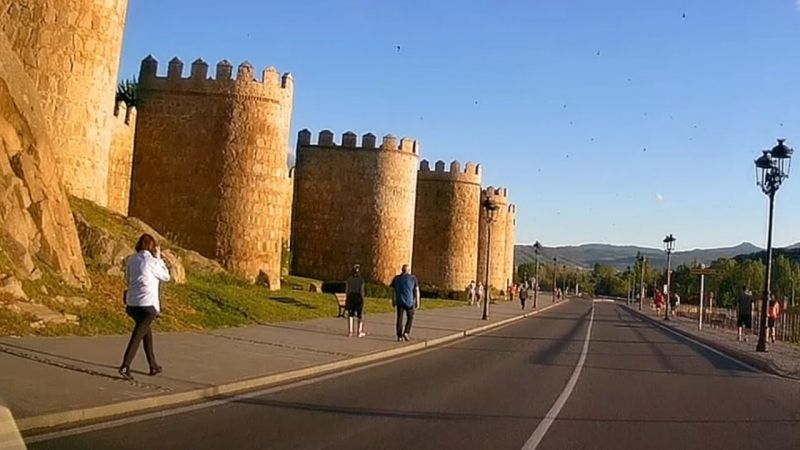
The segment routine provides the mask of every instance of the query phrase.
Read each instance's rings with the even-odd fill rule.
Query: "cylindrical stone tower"
[[[0,26],[25,65],[42,98],[54,151],[63,181],[68,191],[74,195],[107,205],[107,181],[115,94],[127,4],[127,0],[0,0]]]
[[[496,188],[489,186],[481,192],[481,203],[488,198],[492,199],[498,207],[495,211],[492,223],[489,284],[494,289],[505,289],[507,277],[508,261],[506,257],[507,243],[506,239],[508,211],[507,188]],[[478,267],[477,272],[478,281],[485,283],[486,277],[488,237],[488,222],[485,208],[481,207],[480,212]]]
[[[144,220],[180,244],[219,261],[229,270],[250,279],[258,278],[276,290],[280,285],[281,242],[284,232],[288,171],[287,158],[293,91],[292,77],[288,74],[281,75],[273,68],[265,69],[261,80],[255,80],[252,65],[242,63],[234,80],[231,64],[224,60],[217,65],[215,79],[208,78],[208,65],[200,59],[192,63],[190,78],[182,78],[183,63],[176,58],[170,61],[166,78],[157,76],[157,61],[149,56],[142,63],[139,80],[139,100],[130,213]]]
[[[403,264],[411,264],[419,145],[413,140],[404,137],[398,145],[396,138],[390,135],[385,136],[381,146],[376,148],[375,135],[365,134],[359,147],[355,133],[348,132],[343,135],[341,145],[335,144],[333,133],[327,130],[319,133],[318,143],[312,144],[309,130],[301,130],[298,135],[294,181],[294,203],[292,227],[293,272],[298,275],[328,280],[343,280],[353,264],[360,263],[364,277],[373,282],[388,284]]]
[[[516,204],[508,204],[508,212],[506,224],[506,231],[505,235],[506,241],[506,251],[505,249],[507,264],[505,273],[507,278],[506,284],[514,283],[515,264],[514,260],[515,248],[516,215]]]
[[[475,270],[478,260],[478,240],[481,188],[481,168],[477,165],[468,161],[463,172],[458,161],[453,161],[448,172],[443,161],[436,162],[434,170],[430,170],[428,161],[423,160],[420,165],[417,181],[416,206],[414,229],[414,249],[412,269],[420,282],[444,289],[462,291],[475,277]]]

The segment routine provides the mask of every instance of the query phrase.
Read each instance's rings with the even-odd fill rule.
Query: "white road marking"
[[[594,303],[591,310],[590,318],[581,354],[573,372],[565,387],[558,397],[555,402],[524,445],[521,450],[535,450],[541,442],[544,437],[551,426],[557,418],[561,410],[566,403],[574,389],[577,383],[586,359],[589,347],[595,310]]]

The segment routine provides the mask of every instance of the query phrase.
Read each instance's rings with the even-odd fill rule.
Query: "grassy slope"
[[[281,290],[272,292],[227,274],[211,274],[186,265],[187,283],[183,285],[165,284],[162,297],[162,315],[154,326],[157,331],[184,331],[329,317],[335,316],[338,308],[332,295],[290,289],[292,284],[306,286],[314,280],[290,276]],[[121,277],[106,275],[106,268],[89,259],[88,264],[93,288],[88,292],[64,286],[52,273],[46,273],[40,280],[24,283],[24,288],[31,298],[54,309],[77,315],[80,319],[80,325],[52,325],[39,329],[33,329],[27,324],[31,321],[0,307],[0,335],[88,335],[125,333],[130,331],[131,322],[124,312],[121,296],[124,289],[124,283]],[[90,202],[72,198],[72,205],[87,221],[126,239],[133,243],[141,232],[126,222],[125,218]],[[368,298],[365,307],[366,314],[392,311],[389,299]],[[86,307],[64,306],[52,300],[55,295],[80,296],[88,299],[89,303]],[[423,301],[423,307],[427,309],[463,305],[461,302],[431,299]],[[165,242],[165,247],[170,248],[180,255],[183,250]]]

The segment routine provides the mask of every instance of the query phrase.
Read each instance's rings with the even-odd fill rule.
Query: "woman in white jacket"
[[[128,380],[133,380],[130,370],[130,365],[142,340],[150,369],[149,374],[154,375],[161,373],[162,367],[157,364],[153,350],[153,341],[151,325],[160,312],[159,291],[159,284],[170,280],[169,270],[161,257],[161,252],[154,238],[148,234],[143,234],[135,246],[137,253],[128,258],[125,275],[127,286],[125,293],[126,313],[136,322],[127,346],[119,372],[122,377]]]

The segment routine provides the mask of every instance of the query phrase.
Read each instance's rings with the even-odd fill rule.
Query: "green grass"
[[[153,327],[158,331],[188,331],[333,317],[338,313],[338,307],[332,294],[308,292],[309,284],[322,285],[319,280],[294,276],[285,277],[281,290],[272,291],[225,273],[214,274],[186,265],[187,283],[182,285],[168,283],[163,286],[161,302],[163,312]],[[132,322],[125,314],[122,296],[125,286],[122,278],[105,274],[106,268],[89,261],[88,268],[93,288],[86,290],[67,286],[54,274],[46,269],[39,280],[23,282],[23,288],[32,300],[42,303],[54,310],[77,315],[80,320],[80,325],[50,325],[35,330],[28,325],[33,318],[21,316],[0,307],[0,335],[92,335],[128,333]],[[124,217],[85,200],[70,198],[71,206],[93,225],[101,227],[133,243],[141,232],[128,223]],[[365,315],[394,311],[388,299],[367,298],[365,305]],[[53,298],[58,295],[83,297],[89,300],[88,305],[82,307],[58,303]],[[459,301],[425,299],[422,309],[431,309],[464,305]],[[181,254],[183,250],[166,241],[165,246]],[[305,290],[295,290],[292,286],[300,286]]]

